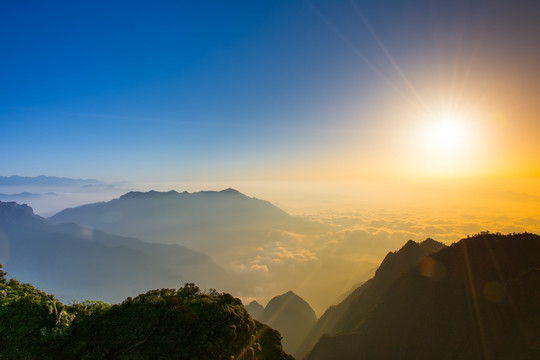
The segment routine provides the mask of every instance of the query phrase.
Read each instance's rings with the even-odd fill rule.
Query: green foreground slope
[[[147,359],[293,359],[281,348],[281,337],[278,332],[253,320],[239,300],[228,294],[212,291],[205,293],[191,283],[177,290],[169,289],[154,290],[111,306],[102,302],[87,302],[66,306],[53,297],[27,284],[22,284],[15,280],[5,280],[5,272],[0,272],[0,359]]]

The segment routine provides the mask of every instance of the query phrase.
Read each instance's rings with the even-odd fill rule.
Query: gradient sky
[[[47,175],[132,181],[323,180],[425,176],[538,176],[540,168],[540,68],[540,2],[533,0],[501,1],[315,1],[5,1],[0,3],[0,163],[1,175]],[[467,130],[455,150],[442,152],[423,140],[432,113],[441,111],[462,114]]]

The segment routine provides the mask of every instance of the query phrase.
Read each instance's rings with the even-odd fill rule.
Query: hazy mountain
[[[317,319],[314,311],[306,301],[291,291],[286,293],[272,298],[266,306],[260,317],[260,321],[278,330],[283,337],[283,346],[286,352],[296,355],[299,346],[309,330],[315,323]]]
[[[96,230],[87,229],[75,224],[50,224],[44,219],[34,214],[32,208],[12,202],[0,202],[0,261],[11,275],[23,281],[33,283],[47,291],[54,292],[65,301],[75,298],[93,298],[113,302],[119,301],[126,297],[157,287],[176,287],[187,282],[196,282],[205,287],[223,288],[231,286],[227,273],[207,256],[177,245],[150,244],[137,239],[112,235]]]
[[[431,249],[445,248],[444,244],[429,239],[421,243],[417,243],[411,240],[406,243],[399,251],[388,253],[377,270],[374,277],[370,279],[357,288],[339,304],[331,307],[322,315],[315,325],[309,332],[299,349],[298,354],[302,357],[311,349],[324,334],[335,334],[352,329],[364,319],[386,291],[400,276],[418,264],[428,255],[435,252]]]
[[[0,193],[0,200],[4,201],[9,200],[13,200],[26,199],[33,198],[41,196],[41,194],[32,193],[28,192],[23,192],[19,193],[13,194],[8,194]]]
[[[4,176],[0,176],[0,186],[70,186],[86,186],[99,185],[103,183],[95,179],[76,179],[61,177],[40,175],[40,176],[33,177],[15,176],[17,175],[8,177]]]
[[[48,176],[41,175],[36,177],[12,176],[0,176],[0,201],[14,201],[27,204],[33,208],[35,212],[43,216],[50,216],[68,207],[72,207],[87,203],[110,199],[118,196],[128,190],[129,185],[125,182],[114,183],[114,184],[102,182],[95,179],[75,179],[62,177]]]
[[[261,321],[264,310],[264,307],[256,301],[254,300],[247,305],[245,307],[253,318],[256,320]]]
[[[51,217],[50,221],[55,223],[66,222],[74,222],[119,235],[137,237],[147,241],[171,244],[180,244],[211,255],[221,255],[232,253],[230,258],[238,259],[242,253],[252,252],[259,246],[268,241],[267,235],[268,231],[278,229],[297,229],[307,226],[306,222],[293,217],[266,201],[248,197],[231,188],[223,191],[206,191],[194,193],[170,191],[166,192],[130,192],[118,198],[107,202],[90,204],[64,210]]]
[[[307,358],[314,359],[535,359],[540,357],[540,242],[540,236],[531,234],[497,235],[484,233],[461,241],[426,257],[418,264],[398,277],[361,317],[352,305],[343,316],[350,318],[341,332],[323,336]]]

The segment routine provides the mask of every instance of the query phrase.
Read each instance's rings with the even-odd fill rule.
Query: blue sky
[[[532,1],[443,1],[286,1],[20,1],[0,3],[0,80],[0,126],[4,135],[0,146],[2,175],[51,175],[122,180],[205,180],[235,178],[294,178],[305,169],[308,177],[317,172],[341,171],[348,166],[368,167],[373,162],[384,162],[386,158],[377,159],[385,144],[377,144],[373,137],[398,136],[390,131],[399,117],[399,105],[392,121],[384,111],[401,101],[427,100],[432,92],[451,93],[461,86],[476,91],[474,76],[481,80],[503,70],[515,86],[535,87],[521,84],[526,69],[536,69],[538,57],[536,16],[540,7]],[[357,162],[350,151],[357,151]]]

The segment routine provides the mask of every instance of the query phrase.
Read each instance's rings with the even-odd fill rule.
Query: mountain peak
[[[377,270],[375,276],[386,277],[391,278],[395,277],[395,274],[401,273],[415,265],[426,256],[433,252],[429,247],[420,244],[410,239],[402,248],[395,252],[389,252],[382,262],[380,266]]]
[[[263,312],[264,312],[264,307],[256,301],[254,300],[247,305],[245,307],[253,318],[256,320],[261,321]]]
[[[448,246],[444,244],[431,238],[427,238],[427,239],[420,243],[420,245],[421,245],[433,251],[433,252],[437,252]]]
[[[192,195],[197,196],[236,196],[240,195],[241,196],[245,196],[245,195],[235,189],[231,188],[227,188],[227,189],[219,191],[202,191],[194,193],[192,193]]]
[[[220,191],[203,191],[192,193],[185,191],[181,193],[174,190],[171,190],[167,192],[162,192],[154,190],[151,190],[147,192],[136,191],[132,191],[125,194],[120,197],[120,199],[125,200],[137,200],[160,199],[173,198],[179,196],[185,196],[190,195],[194,196],[223,195],[234,195],[232,196],[240,195],[244,196],[243,194],[236,190],[232,188],[228,188]]]
[[[291,290],[283,294],[275,296],[275,297],[271,299],[267,306],[274,302],[277,303],[281,303],[287,301],[292,301],[290,300],[305,302],[303,299]]]
[[[0,215],[5,216],[14,216],[12,215],[19,216],[35,216],[33,209],[29,206],[25,204],[19,204],[15,202],[4,202],[0,201]]]
[[[419,245],[418,243],[412,240],[408,240],[407,242],[399,251],[405,250],[406,249],[415,247]]]
[[[243,195],[240,192],[235,189],[231,188],[227,188],[227,189],[220,191],[220,193],[224,194],[239,195]]]
[[[262,307],[262,305],[255,300],[253,300],[247,305],[245,306],[255,306],[263,308]]]
[[[262,322],[263,322],[278,330],[284,336],[283,345],[284,349],[294,355],[300,346],[302,341],[317,320],[315,313],[311,306],[303,299],[292,291],[289,291],[281,295],[272,298],[266,306],[262,315]]]
[[[166,192],[161,192],[153,190],[151,190],[147,192],[133,191],[129,192],[121,196],[120,199],[126,200],[129,199],[151,199],[171,197],[176,196],[181,194],[174,190],[173,190]]]
[[[35,215],[33,209],[29,206],[25,204],[19,204],[15,202],[4,202],[0,201],[0,221],[5,221],[23,224],[32,224],[39,223],[43,221],[43,219],[37,215]]]

